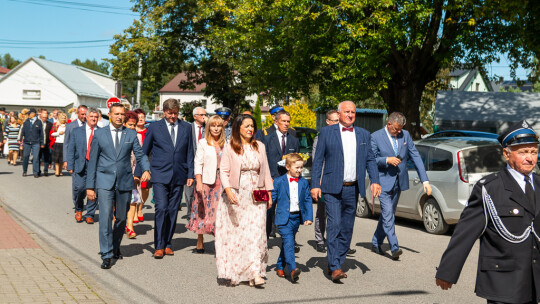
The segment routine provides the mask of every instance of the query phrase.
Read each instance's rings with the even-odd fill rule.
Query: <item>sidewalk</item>
[[[74,263],[64,258],[59,257],[49,248],[38,239],[34,240],[7,212],[0,204],[0,303],[111,303],[111,297],[107,295],[95,285]]]

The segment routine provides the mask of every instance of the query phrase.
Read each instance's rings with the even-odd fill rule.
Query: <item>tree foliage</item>
[[[104,74],[109,75],[109,70],[110,64],[106,62],[99,62],[95,59],[89,60],[91,59],[87,59],[84,61],[79,60],[81,59],[76,59],[71,62],[71,64],[81,66]]]
[[[313,128],[314,130],[316,127],[316,113],[311,110],[307,102],[302,101],[298,100],[294,100],[288,105],[283,106],[284,110],[288,112],[291,116],[290,126],[293,127],[297,126]],[[264,123],[263,124],[263,129],[270,127],[274,122],[271,115],[267,115]]]
[[[185,121],[192,122],[194,121],[193,112],[193,110],[197,107],[201,107],[202,103],[199,101],[193,101],[189,102],[181,103],[179,111],[182,114]]]
[[[6,68],[11,69],[15,68],[17,65],[21,63],[21,61],[14,58],[8,53],[7,53],[2,56],[0,56],[0,66],[2,66]]]
[[[257,129],[261,129],[262,127],[261,106],[261,98],[262,97],[258,96],[253,112],[253,116],[254,116],[257,127]]]

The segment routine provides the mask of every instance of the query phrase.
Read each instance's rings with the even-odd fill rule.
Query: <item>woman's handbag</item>
[[[252,190],[253,200],[258,203],[267,203],[269,200],[269,194],[267,190]]]

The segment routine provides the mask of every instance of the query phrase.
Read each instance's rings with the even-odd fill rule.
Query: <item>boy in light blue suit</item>
[[[276,206],[276,212],[275,221],[282,239],[282,243],[280,255],[277,262],[276,270],[278,277],[285,277],[284,270],[285,264],[289,269],[292,282],[297,282],[301,271],[296,267],[295,258],[295,237],[301,222],[305,225],[311,225],[313,217],[312,200],[308,183],[305,179],[300,176],[303,168],[304,161],[300,155],[296,153],[291,153],[286,156],[286,167],[288,172],[274,180],[274,189],[272,192],[272,199]]]

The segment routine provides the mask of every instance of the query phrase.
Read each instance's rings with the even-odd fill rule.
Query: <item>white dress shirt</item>
[[[292,176],[291,177],[288,173],[287,176],[287,180],[289,183],[290,203],[290,212],[296,212],[300,211],[299,206],[299,197],[298,182],[291,182],[290,179]]]
[[[76,120],[78,124],[78,125],[80,128],[83,124],[83,122],[77,118],[77,120]]]
[[[282,145],[282,139],[284,134],[279,131],[280,130],[276,128],[276,135],[277,133],[279,143],[282,150],[283,152],[284,148]],[[287,140],[286,133],[285,136],[285,148],[286,146]]]
[[[198,136],[199,136],[199,132],[201,132],[201,136],[200,140],[202,140],[205,136],[203,131],[202,130],[203,126],[198,124],[199,123],[195,122],[193,124],[195,127],[195,140],[197,144],[197,146],[199,145],[199,141]],[[169,125],[169,130],[170,128],[170,123]]]
[[[122,133],[121,131],[117,132],[115,130],[117,129],[112,125],[114,124],[110,124],[110,130],[112,138],[113,144],[113,145],[117,144],[115,142],[116,133],[118,133],[118,144],[120,144],[122,135]],[[89,136],[88,129],[87,130],[87,136]],[[122,130],[122,127],[118,128],[121,130]],[[116,149],[116,145],[114,148]]]
[[[178,133],[178,121],[177,119],[174,123],[174,130],[175,134],[173,143],[174,147],[176,145],[176,141]],[[169,132],[169,138],[171,135],[171,123],[168,121],[166,121],[167,128]]]
[[[341,135],[343,149],[344,163],[344,182],[353,182],[357,180],[356,171],[356,153],[357,155],[356,146],[356,142],[355,129],[351,132],[341,130],[345,127],[339,122],[339,128]]]
[[[526,182],[525,181],[525,175],[524,175],[521,173],[512,168],[507,164],[507,168],[510,173],[512,176],[516,181],[524,193],[525,193]],[[529,175],[529,179],[534,190],[533,174],[532,171]]]

